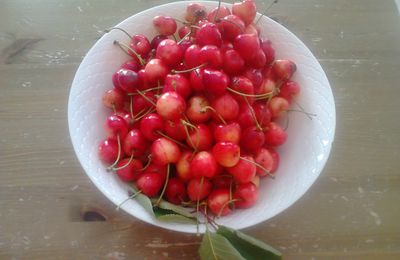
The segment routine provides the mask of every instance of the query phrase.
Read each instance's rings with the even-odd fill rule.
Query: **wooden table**
[[[200,237],[160,229],[144,223],[122,212],[116,212],[113,205],[91,183],[77,161],[70,142],[67,125],[67,106],[68,94],[75,71],[87,51],[100,35],[102,30],[137,12],[169,1],[164,0],[148,1],[137,0],[99,1],[60,0],[54,1],[1,0],[0,7],[0,259],[191,259],[196,257]],[[394,1],[356,0],[319,1],[315,0],[282,1],[272,8],[269,14],[291,30],[308,45],[324,67],[332,86],[337,108],[337,125],[336,138],[330,159],[320,177],[307,194],[289,209],[272,219],[244,231],[269,243],[282,251],[286,259],[400,259],[400,101],[400,24],[399,13]],[[267,5],[258,0],[259,6]]]

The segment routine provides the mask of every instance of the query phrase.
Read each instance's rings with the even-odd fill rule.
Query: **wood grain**
[[[67,103],[69,90],[75,71],[87,51],[106,28],[137,12],[169,1],[165,0],[149,1],[101,1],[62,0],[52,1],[2,0],[0,11],[0,120],[0,259],[196,259],[200,237],[159,229],[135,219],[123,212],[116,211],[114,207],[92,184],[82,170],[74,154],[67,130]],[[280,2],[270,10],[270,14],[300,37],[318,58],[326,72],[333,88],[337,111],[337,128],[335,142],[330,159],[323,173],[307,194],[288,210],[266,222],[245,230],[249,234],[261,239],[281,250],[286,259],[400,259],[400,210],[399,206],[400,188],[400,122],[399,117],[400,25],[399,14],[393,1],[354,0],[350,1],[340,0],[316,1],[295,0]],[[93,216],[86,222],[84,217],[86,212],[95,212],[104,217]],[[268,4],[258,0],[259,7]]]

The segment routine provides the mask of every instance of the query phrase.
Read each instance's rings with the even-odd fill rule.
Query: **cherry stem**
[[[135,118],[135,121],[139,121],[141,119],[154,111],[155,111],[154,108],[149,108],[144,114],[139,116],[140,117]],[[137,114],[141,113],[141,111],[145,110],[143,109]]]
[[[114,113],[115,115],[116,113],[116,109],[114,104],[112,104],[112,109]]]
[[[182,118],[181,123],[183,124],[185,132],[187,136],[187,138],[189,141],[191,145],[194,149],[194,154],[193,152],[192,159],[194,155],[197,151],[198,144],[199,140],[199,138],[196,139],[198,139],[197,146],[194,145],[192,139],[190,138],[190,134],[188,129],[186,128],[189,126],[194,127],[194,129],[198,130],[197,128],[189,123],[188,123],[184,120]]]
[[[137,90],[138,94],[140,94],[143,98],[154,106],[156,107],[156,104],[142,92],[139,90]]]
[[[145,89],[141,92],[144,93],[146,93],[154,90],[158,90],[164,88],[160,86],[159,86],[157,87],[156,87]],[[138,93],[127,93],[128,96],[133,96],[138,95]]]
[[[150,153],[148,156],[148,160],[146,164],[143,168],[139,169],[139,171],[143,171],[147,169],[151,163],[152,159],[152,157]]]
[[[170,164],[168,164],[167,167],[166,180],[164,184],[164,186],[160,195],[154,206],[158,206],[161,201],[162,198],[166,190],[167,185],[169,180],[170,170]]]
[[[167,135],[158,130],[155,132],[162,136],[170,140],[183,147],[188,148],[185,144],[182,143]]]
[[[254,120],[256,124],[256,127],[261,131],[263,130],[257,119],[254,111],[252,106],[250,104],[247,98],[246,97],[244,98],[248,106]]]
[[[290,122],[289,117],[289,112],[288,111],[284,111],[286,112],[286,124],[284,130],[285,131],[288,129],[289,125],[289,120]]]
[[[115,39],[113,43],[118,45],[122,50],[130,56],[132,56],[127,50],[131,51],[137,58],[142,66],[146,65],[145,64],[145,62],[141,56],[134,50],[130,47],[125,44],[120,42],[116,40]]]
[[[130,196],[119,204],[116,209],[118,211],[122,205],[131,199],[135,198],[136,196],[142,193],[142,191],[140,190],[134,193],[134,194]]]
[[[133,110],[133,98],[134,97],[130,96],[130,114],[133,120],[134,117]]]
[[[268,175],[273,179],[276,177],[265,168],[261,165],[254,161],[252,161],[246,158],[242,157],[239,158],[241,159],[255,165],[256,166],[263,170]]]
[[[121,153],[121,143],[119,134],[117,134],[117,140],[118,148],[118,152],[117,157],[114,163],[111,166],[107,167],[111,169],[114,168],[116,166],[120,159]]]
[[[222,216],[221,215],[223,211],[223,209],[231,203],[232,203],[236,201],[240,201],[240,199],[230,199],[230,200],[224,203],[221,209],[220,209],[218,214],[217,215],[218,218]]]
[[[218,113],[217,112],[213,107],[209,106],[205,106],[202,110],[204,109],[208,109],[210,110],[218,116],[218,117],[224,125],[227,125],[226,121],[224,120],[222,116]],[[201,110],[200,112],[202,112]]]
[[[176,18],[173,18],[175,21],[181,23],[185,25],[190,25],[190,23]]]
[[[132,38],[132,36],[125,30],[121,28],[117,27],[114,27],[104,30],[105,33],[108,33],[113,30],[119,30],[126,34],[131,40]]]
[[[273,0],[275,1],[272,1],[269,5],[259,17],[255,23],[257,25],[262,17],[266,15],[267,11],[275,4],[278,3],[278,0]]]
[[[198,195],[196,203],[196,212],[197,218],[196,216],[197,222],[198,224],[199,220],[199,212],[200,200]],[[201,190],[204,183],[204,176],[202,176],[200,182],[200,189],[198,190]]]
[[[296,101],[293,102],[299,107],[301,111],[295,110],[291,110],[289,111],[298,112],[302,112],[307,116],[308,116],[309,119],[312,120],[312,116],[316,117],[317,115],[318,114],[310,113],[306,112],[304,108]]]
[[[189,32],[185,35],[181,38],[183,39],[180,39],[177,43],[178,45],[183,42],[186,38],[186,37],[190,36],[192,32],[191,31]]]
[[[177,74],[181,73],[185,73],[193,71],[197,69],[205,66],[206,65],[208,64],[206,63],[199,65],[193,68],[185,70],[171,70],[171,73]]]
[[[265,98],[271,95],[273,95],[273,92],[266,93],[262,94],[248,94],[241,92],[240,92],[229,87],[226,89],[236,94],[240,95],[244,97],[250,97],[261,98]]]
[[[316,117],[317,115],[312,113],[306,112],[302,110],[290,109],[286,110],[288,112],[299,112],[305,114],[311,121],[312,119],[312,117]]]
[[[214,16],[214,20],[213,18],[214,22],[215,22],[219,12],[221,5],[221,0],[219,0],[218,3],[217,11],[216,12]]]
[[[119,170],[126,168],[132,161],[134,157],[134,153],[132,153],[130,157],[130,158],[127,163],[122,166],[118,167],[108,168],[108,170],[116,171]]]

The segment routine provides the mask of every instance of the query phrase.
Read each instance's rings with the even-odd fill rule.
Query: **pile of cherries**
[[[258,198],[260,177],[273,176],[279,165],[279,155],[275,149],[286,141],[288,135],[276,121],[288,111],[295,95],[300,91],[299,85],[290,79],[296,70],[296,66],[292,61],[275,59],[275,52],[270,40],[260,38],[260,30],[255,22],[256,6],[253,0],[246,0],[233,4],[231,10],[220,5],[208,13],[201,3],[188,3],[184,22],[168,16],[157,16],[153,18],[154,29],[159,33],[150,41],[146,36],[138,34],[130,37],[129,45],[117,41],[113,42],[131,56],[112,76],[113,87],[103,95],[103,104],[113,112],[106,120],[105,127],[109,136],[99,144],[99,157],[121,180],[134,183],[140,192],[150,197],[161,198],[178,205],[197,207],[202,206],[217,216],[229,215],[234,208],[248,208],[255,204]],[[182,25],[178,30],[177,23]]]

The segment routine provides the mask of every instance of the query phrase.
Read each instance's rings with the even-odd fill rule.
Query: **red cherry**
[[[223,56],[223,68],[225,72],[231,75],[238,74],[244,69],[245,62],[238,52],[236,50],[230,49],[225,52]]]
[[[116,168],[118,169],[116,172],[120,179],[126,182],[129,182],[134,181],[138,179],[142,173],[141,169],[143,168],[143,164],[138,160],[134,159],[129,162],[130,158],[126,158],[122,160],[117,163]],[[122,168],[120,169],[119,170],[118,168]]]
[[[197,43],[201,46],[208,45],[214,45],[218,47],[220,47],[222,43],[222,37],[216,25],[212,23],[207,22],[200,26],[196,33],[196,39]]]
[[[187,193],[191,201],[198,201],[204,199],[208,196],[211,191],[212,187],[212,183],[207,178],[201,177],[203,178],[195,178],[190,180],[187,186]]]
[[[284,115],[285,113],[289,108],[289,103],[285,98],[281,97],[273,97],[270,101],[268,105],[268,107],[270,110],[273,118],[275,119],[280,117]]]
[[[272,48],[272,43],[270,40],[266,39],[261,41],[260,46],[266,57],[266,64],[269,64],[273,62],[275,58],[275,51],[273,47]]]
[[[230,9],[224,6],[219,6],[210,11],[208,15],[207,16],[207,20],[214,23],[219,21],[226,16],[231,14]]]
[[[181,179],[177,178],[170,178],[168,182],[166,187],[165,194],[166,199],[170,202],[177,205],[181,204],[182,201],[185,201],[187,196],[185,184],[184,183]]]
[[[291,103],[294,96],[296,96],[300,91],[300,87],[298,83],[294,81],[288,80],[288,81],[284,83],[280,86],[279,95],[277,95],[284,98],[290,103]]]
[[[255,166],[253,157],[249,156],[243,156],[235,166],[228,168],[227,169],[227,170],[234,178],[237,183],[246,183],[251,182],[251,181],[256,174],[256,166]]]
[[[168,165],[159,165],[152,163],[151,162],[143,172],[145,174],[150,173],[154,173],[160,175],[161,178],[163,182],[165,182],[168,169]]]
[[[273,161],[272,164],[271,168],[270,173],[274,173],[278,169],[280,161],[280,157],[278,152],[274,149],[270,147],[266,149],[270,152],[270,153],[272,156]]]
[[[159,15],[160,16],[155,16],[153,19],[153,24],[155,28],[160,35],[168,36],[172,35],[176,32],[177,26],[175,19],[171,17],[167,16]]]
[[[253,86],[255,90],[259,88],[263,81],[263,76],[261,70],[252,68],[248,68],[243,74],[243,76],[244,76],[250,80],[253,84]]]
[[[105,126],[106,131],[108,131],[110,135],[115,136],[119,135],[120,138],[124,138],[128,132],[128,126],[125,120],[121,117],[117,115],[112,115],[107,118],[107,120]]]
[[[186,49],[184,56],[184,62],[188,68],[193,68],[198,66],[201,64],[200,59],[200,50],[201,50],[200,46],[199,46],[195,44],[192,45]]]
[[[236,92],[232,93],[232,95],[238,103],[247,105],[247,103],[251,104],[254,102],[254,98],[250,96],[255,94],[254,93],[254,87],[251,81],[247,78],[243,76],[239,76],[237,77],[233,77],[232,80],[231,88],[236,91]],[[244,93],[246,95],[240,95]],[[235,93],[240,92],[241,94]]]
[[[166,40],[164,39],[168,39],[168,37],[164,35],[159,35],[155,36],[151,42],[151,48],[155,50],[156,50],[161,41]]]
[[[187,5],[186,11],[185,20],[192,24],[204,18],[205,18],[206,14],[207,14],[205,6],[201,4],[197,3],[191,3]]]
[[[133,36],[130,42],[130,48],[132,49],[143,58],[147,57],[151,50],[151,46],[149,41],[146,36],[139,34]],[[133,57],[137,57],[130,51],[128,49],[128,53],[129,51]]]
[[[262,83],[259,88],[258,88],[255,90],[256,94],[269,94],[274,93],[274,92],[276,88],[277,87],[276,82],[273,78],[269,77],[266,77],[262,82]]]
[[[222,35],[224,39],[231,41],[233,41],[239,34],[243,34],[245,30],[245,25],[242,19],[239,17],[235,15],[228,15],[223,18],[218,25]]]
[[[111,164],[111,163],[115,162],[118,156],[118,144],[116,140],[112,138],[108,138],[104,140],[99,144],[98,151],[99,157],[101,161],[107,164]]]
[[[225,93],[229,83],[229,78],[223,71],[208,69],[204,69],[203,80],[204,87],[207,92],[213,95],[218,96],[219,96]]]
[[[109,90],[103,95],[102,99],[103,105],[107,107],[113,109],[111,108],[119,109],[123,107],[124,105],[125,98],[123,93],[119,90],[115,88]]]
[[[161,175],[157,173],[152,172],[150,173],[143,173],[138,179],[136,183],[137,188],[145,195],[149,197],[155,197],[160,191],[164,184],[164,181]]]
[[[160,59],[166,64],[172,67],[178,65],[181,61],[183,57],[184,53],[183,53],[181,48],[174,40],[168,39],[164,39],[166,40],[161,41],[158,46],[156,50],[156,58]]]
[[[239,208],[247,208],[251,207],[257,202],[259,195],[259,193],[257,187],[252,183],[247,183],[243,184],[239,184],[236,188],[234,193],[233,196],[234,199],[238,199],[238,201],[235,201],[235,206]]]
[[[221,120],[220,117],[226,121],[231,121],[236,119],[239,114],[239,105],[235,99],[228,93],[225,94],[217,98],[213,101],[212,106],[215,110],[214,119],[218,122]]]
[[[255,126],[251,126],[245,129],[244,129],[241,135],[241,141],[240,143],[242,148],[249,152],[253,153],[262,147],[265,141],[265,137],[263,132],[256,127]]]
[[[183,75],[181,74],[168,74],[165,78],[163,90],[163,93],[171,91],[175,91],[176,92],[181,96],[186,99],[191,93],[191,89],[189,80]]]
[[[190,129],[189,134],[189,135],[186,139],[186,143],[191,147],[200,151],[207,150],[211,148],[213,140],[212,135],[208,126],[203,124],[196,125],[196,129]]]
[[[214,145],[214,146],[212,150],[212,153],[215,159],[221,166],[226,167],[232,167],[237,164],[240,158],[240,148],[237,144],[230,142],[219,142]]]
[[[230,192],[229,189],[224,189],[220,188],[222,189],[216,189],[212,191],[209,195],[207,199],[207,205],[208,207],[214,215],[219,216],[225,216],[231,213],[232,211],[229,207],[229,202],[231,198]]]
[[[255,155],[255,162],[262,166],[265,169],[270,173],[274,166],[274,160],[270,151],[264,148],[261,148]],[[256,171],[257,175],[263,177],[261,176],[266,176],[268,173],[264,170],[258,167]]]
[[[266,64],[266,56],[262,50],[261,49],[257,49],[248,61],[248,63],[251,67],[259,69],[263,68]]]
[[[239,53],[245,61],[251,62],[255,52],[256,52],[260,49],[260,45],[258,37],[254,35],[250,34],[239,34],[234,40],[233,45],[235,50],[239,52]]]
[[[252,106],[257,122],[262,128],[266,128],[270,122],[272,116],[270,110],[264,103],[260,102],[257,102],[252,105]]]
[[[164,119],[171,120],[175,120],[181,117],[181,115],[185,112],[186,108],[186,103],[185,101],[180,95],[173,91],[171,91],[162,94],[157,101],[156,106],[157,113],[163,117]]]
[[[145,77],[146,81],[150,83],[156,83],[158,82],[162,83],[165,77],[169,72],[169,69],[165,63],[160,59],[151,59],[146,65],[144,69]]]
[[[178,119],[173,121],[169,120],[165,122],[165,132],[167,135],[168,136],[175,140],[179,141],[187,139],[186,138],[186,132],[184,126],[180,120],[181,119]]]
[[[119,69],[113,76],[113,80],[114,86],[128,93],[132,93],[135,92],[140,83],[140,81],[136,72],[131,70],[123,69]]]
[[[265,133],[265,144],[271,146],[277,146],[281,145],[286,142],[287,138],[287,134],[282,127],[281,127],[277,124],[273,122],[271,122],[268,127],[267,131]]]
[[[207,67],[210,68],[214,69],[218,69],[222,67],[223,61],[222,55],[220,51],[216,46],[212,45],[204,45],[200,50],[199,54],[199,58],[200,64],[207,64]]]
[[[184,151],[176,164],[176,172],[178,177],[186,182],[193,178],[190,167],[190,163],[192,158],[193,158],[193,153],[190,151]]]
[[[285,81],[291,78],[294,73],[296,72],[297,68],[296,64],[293,61],[289,60],[275,60],[273,64],[272,65],[272,69],[274,73],[277,78],[283,81]]]
[[[232,6],[232,12],[233,14],[238,16],[244,21],[246,25],[250,24],[254,19],[256,15],[257,10],[255,2],[252,0],[243,0],[245,1],[234,3]]]
[[[156,102],[155,94],[154,93],[149,91],[144,94],[145,97],[138,95],[133,96],[132,101],[132,105],[133,111],[135,114],[142,113],[145,111],[147,111],[154,106],[151,104]],[[151,102],[148,101],[150,100]]]
[[[188,103],[188,107],[186,111],[186,114],[190,121],[197,124],[198,123],[202,123],[206,122],[210,119],[212,115],[212,111],[208,109],[210,105],[206,97],[200,96],[194,96],[189,99]]]
[[[131,60],[130,60],[126,62],[121,65],[121,69],[125,69],[137,72],[140,70],[141,66],[139,62],[137,60],[133,59]]]
[[[203,91],[205,87],[203,81],[204,83],[204,69],[202,68],[200,68],[195,70],[190,73],[190,82],[191,86],[194,91],[199,92]]]
[[[218,125],[213,132],[214,132],[214,137],[216,142],[231,142],[237,144],[239,143],[241,134],[241,130],[240,125],[236,122],[232,122],[232,123],[225,125]]]
[[[213,178],[217,173],[217,163],[213,155],[209,152],[205,151],[201,151],[194,156],[190,163],[190,167],[192,176],[196,178],[200,177],[204,177]]]
[[[166,165],[170,163],[176,163],[179,159],[181,155],[180,150],[177,144],[174,142],[170,140],[163,137],[157,139],[152,143],[151,148],[152,159],[155,165]]]
[[[213,178],[212,181],[214,189],[223,188],[225,188],[230,189],[233,183],[233,179],[231,175],[224,174],[222,175],[218,175]]]
[[[160,137],[160,136],[157,131],[163,132],[164,128],[164,124],[163,120],[160,115],[153,113],[148,115],[141,120],[140,126],[140,130],[145,138],[151,141],[152,141]]]
[[[185,26],[180,27],[178,30],[178,35],[180,39],[183,39],[186,35],[187,37],[190,32],[191,34],[191,30],[192,31],[190,27],[185,25]]]
[[[137,157],[137,156],[141,156],[146,151],[147,147],[147,143],[142,133],[142,132],[137,129],[132,129],[134,130],[129,131],[123,141],[123,151],[124,151],[126,155],[131,156],[132,154]]]

